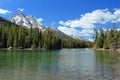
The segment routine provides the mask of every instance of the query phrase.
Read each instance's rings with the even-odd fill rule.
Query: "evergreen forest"
[[[94,44],[94,48],[98,49],[99,48],[108,49],[115,50],[119,48],[120,48],[120,29],[119,31],[116,27],[116,24],[114,23],[113,22],[112,27],[113,28],[105,30],[102,28],[98,29],[100,30],[94,29],[95,36],[94,37],[95,41]]]
[[[50,28],[46,28],[46,30],[44,31],[42,31],[38,28],[33,28],[27,29],[23,27],[12,23],[0,17],[0,48],[6,48],[13,47],[15,49],[22,49],[26,48],[39,49],[53,49],[70,48],[82,48],[91,47],[93,46],[93,42],[88,41],[84,40],[76,39],[70,37],[64,38],[60,37],[60,36],[55,34]],[[105,46],[107,46],[106,44]]]

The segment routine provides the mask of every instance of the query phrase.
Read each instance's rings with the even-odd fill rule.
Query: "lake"
[[[112,53],[108,51],[97,51],[90,49],[62,49],[60,50],[47,50],[43,51],[35,50],[1,50],[0,53],[0,80],[120,80],[120,68],[119,70],[120,64],[120,56],[116,54]]]

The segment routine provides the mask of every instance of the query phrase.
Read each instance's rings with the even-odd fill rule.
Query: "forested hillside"
[[[27,29],[21,26],[19,26],[8,21],[0,17],[0,48],[7,48],[12,47],[16,49],[30,48],[35,49],[35,48],[42,49],[53,49],[70,48],[81,48],[92,47],[93,43],[89,41],[81,40],[68,37],[67,38],[63,38],[57,35],[49,28],[48,28],[44,31],[42,31],[38,28],[31,28]]]

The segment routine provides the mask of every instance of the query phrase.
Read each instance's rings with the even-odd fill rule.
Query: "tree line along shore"
[[[105,30],[102,28],[98,29],[100,30],[94,29],[95,36],[94,37],[95,40],[93,48],[95,49],[99,49],[97,50],[101,49],[105,50],[103,49],[108,49],[114,51],[118,50],[119,52],[120,44],[120,29],[119,31],[116,27],[116,23],[115,25],[113,22],[112,27],[111,29],[107,29]]]

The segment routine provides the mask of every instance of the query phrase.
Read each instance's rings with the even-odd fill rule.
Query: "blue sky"
[[[105,29],[110,28],[111,24],[111,23],[115,22],[116,23],[118,28],[119,28],[120,16],[120,1],[118,0],[28,0],[30,1],[26,0],[1,0],[0,3],[0,16],[7,18],[20,11],[21,9],[25,14],[29,14],[37,18],[43,19],[43,21],[42,23],[48,26],[54,26],[65,33],[71,35],[77,35],[81,36],[86,39],[92,39],[93,33],[93,29],[96,28],[102,27]],[[19,11],[18,9],[19,7]]]

